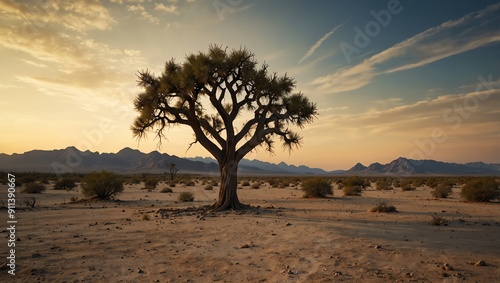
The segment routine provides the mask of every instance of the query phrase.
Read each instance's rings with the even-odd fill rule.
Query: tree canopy
[[[135,108],[139,113],[131,128],[134,136],[141,138],[151,131],[155,133],[160,143],[165,136],[164,131],[174,125],[187,125],[194,131],[194,143],[198,143],[208,150],[219,163],[221,171],[221,192],[218,207],[237,208],[234,201],[221,205],[223,191],[232,190],[237,203],[235,178],[237,171],[237,164],[244,156],[259,146],[264,146],[267,151],[273,153],[277,138],[286,149],[291,150],[300,145],[303,138],[289,127],[294,125],[300,128],[313,121],[317,114],[316,105],[300,92],[293,92],[296,85],[295,80],[286,74],[281,76],[269,72],[267,63],[259,66],[252,53],[245,48],[230,50],[212,44],[206,53],[201,52],[187,56],[184,63],[180,64],[173,59],[166,62],[164,70],[160,76],[156,76],[147,70],[138,72],[138,84],[145,90],[137,96],[134,102]]]

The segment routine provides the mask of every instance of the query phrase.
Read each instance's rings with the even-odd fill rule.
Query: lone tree
[[[218,161],[220,173],[220,184],[219,199],[213,206],[213,210],[242,209],[249,207],[239,202],[237,194],[237,170],[239,161],[247,154],[259,146],[264,146],[268,152],[273,153],[275,138],[279,138],[285,148],[290,151],[301,144],[302,137],[288,128],[293,124],[300,128],[313,121],[317,114],[316,104],[311,102],[301,93],[292,93],[295,87],[295,80],[287,75],[279,76],[275,73],[269,74],[267,63],[259,66],[252,53],[245,48],[230,51],[212,44],[207,53],[189,54],[183,64],[178,64],[172,59],[165,64],[165,68],[161,76],[155,76],[147,70],[138,72],[138,85],[145,90],[135,98],[134,105],[139,114],[131,128],[135,137],[142,138],[150,131],[155,132],[161,144],[165,129],[175,125],[187,125],[194,131],[194,140],[189,146],[199,142]]]

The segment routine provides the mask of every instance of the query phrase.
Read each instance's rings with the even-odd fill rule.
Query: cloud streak
[[[480,11],[467,14],[461,18],[445,22],[438,26],[429,29],[370,57],[357,65],[339,70],[334,73],[314,79],[313,83],[321,90],[328,93],[336,93],[355,90],[359,89],[371,83],[376,76],[403,71],[424,66],[445,58],[485,46],[500,41],[500,18],[498,14],[500,10],[500,3],[488,7]]]
[[[332,35],[341,27],[345,24],[343,23],[335,27],[329,32],[327,33],[321,38],[313,45],[310,48],[299,61],[298,64],[300,64],[305,60],[311,56],[313,55],[317,48],[319,48],[323,42],[329,38]]]

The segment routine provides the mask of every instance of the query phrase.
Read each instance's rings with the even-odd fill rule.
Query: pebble
[[[486,262],[483,260],[481,260],[477,262],[476,261],[475,266],[486,266]]]

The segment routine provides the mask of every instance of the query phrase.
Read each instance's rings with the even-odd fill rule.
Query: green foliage
[[[450,186],[445,183],[441,183],[435,188],[431,191],[431,195],[435,198],[446,198],[452,191],[452,190],[451,186]]]
[[[113,198],[124,190],[123,183],[119,176],[111,172],[103,171],[99,172],[94,172],[84,177],[82,185],[82,194],[87,197],[96,197],[101,200],[108,200]]]
[[[311,178],[304,180],[302,183],[301,188],[304,193],[304,198],[325,197],[329,195],[333,195],[333,190],[332,186],[329,181],[326,180],[322,178]]]
[[[387,205],[387,204],[383,202],[376,205],[376,206],[370,209],[370,212],[374,212],[385,213],[395,212],[397,211],[395,206],[391,205]]]
[[[355,186],[347,186],[343,188],[344,196],[360,196],[362,192],[362,187],[358,185],[353,185]]]
[[[357,186],[362,188],[364,186],[365,182],[366,181],[362,178],[358,176],[351,176],[342,181],[342,185],[343,183],[345,187],[352,187]]]
[[[480,179],[473,179],[467,182],[462,188],[461,192],[461,196],[470,202],[485,202],[490,201],[496,199],[500,197],[499,184],[494,178],[482,178]]]
[[[54,188],[56,190],[70,190],[76,187],[76,185],[75,180],[69,177],[64,177],[60,179],[55,183]]]
[[[147,178],[145,182],[144,181],[145,189],[150,190],[154,190],[158,184],[158,179],[152,177],[148,177],[150,178]]]
[[[185,191],[187,192],[181,192],[178,197],[179,200],[183,202],[189,202],[194,201],[194,197],[193,193],[189,192]]]
[[[387,181],[383,180],[384,179],[379,179],[378,181],[377,179],[376,185],[376,189],[379,190],[389,190],[391,189]]]
[[[34,182],[30,182],[32,183],[27,183],[24,185],[24,189],[21,191],[24,193],[33,194],[37,194],[41,193],[46,190],[45,186],[42,184]]]

